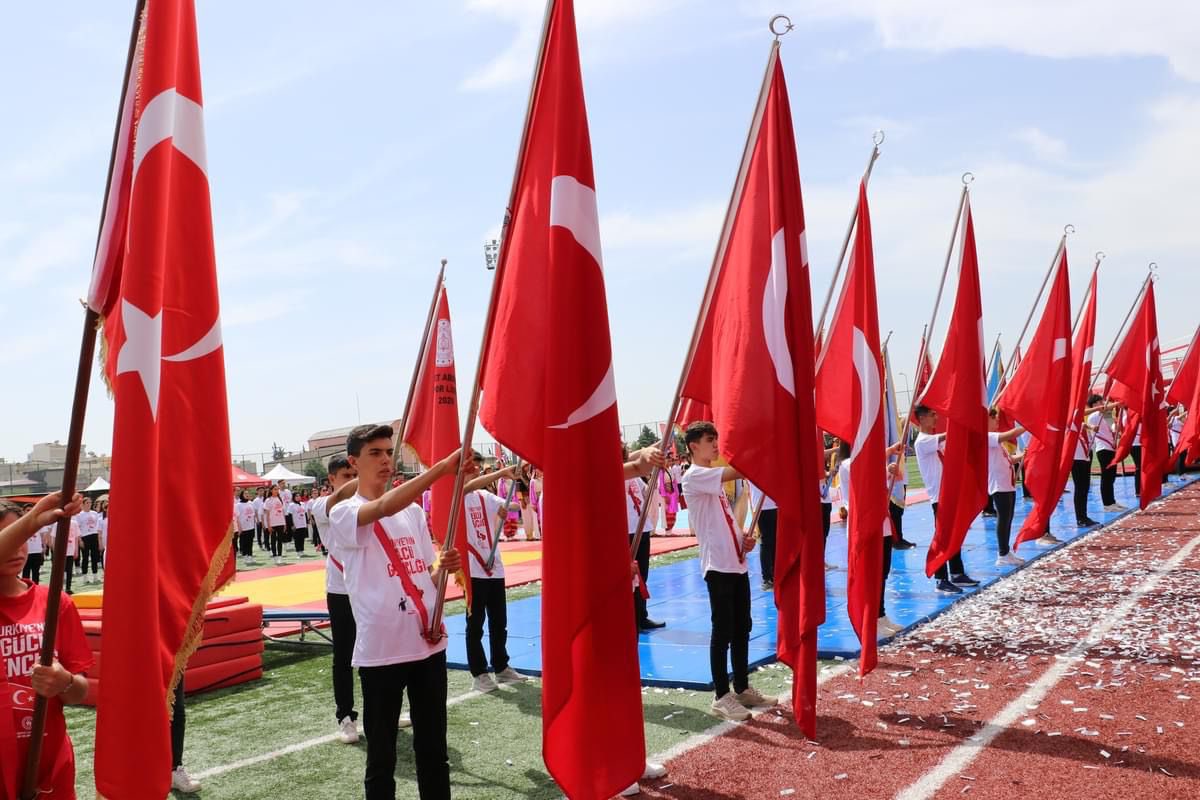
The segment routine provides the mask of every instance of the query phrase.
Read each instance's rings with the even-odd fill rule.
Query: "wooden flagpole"
[[[445,258],[441,262],[420,344],[420,348],[414,366],[402,416],[396,423],[393,438],[394,457],[399,457],[403,434],[413,404],[417,384],[424,369],[430,335],[442,291],[444,287],[444,273],[447,263]]]
[[[1050,279],[1061,262],[1065,247],[1067,236],[1074,232],[1074,226],[1069,224],[1064,226],[1064,230],[1054,256],[1048,268],[1041,286],[1014,346],[1013,350],[1014,354],[1019,350]],[[1002,387],[990,404],[997,405],[1000,399],[1008,388],[1012,375],[1013,361],[1012,358],[1002,373]]]
[[[497,520],[496,535],[493,539],[492,546],[484,565],[488,571],[494,567],[496,555],[498,551],[502,527],[514,498],[517,482],[516,474],[520,471],[522,463],[519,457],[514,465],[514,476],[510,481],[510,485],[506,494],[504,507],[497,514]]]
[[[546,4],[533,77],[530,86],[525,117],[500,242],[494,279],[484,320],[481,345],[462,437],[462,446],[454,482],[447,533],[443,542],[442,553],[454,549],[465,478],[465,468],[468,460],[479,408],[480,388],[496,314],[496,300],[506,272],[509,249],[509,238],[505,235],[512,221],[520,176],[527,156],[527,144],[535,94],[544,66],[544,53],[555,0],[547,0]],[[440,571],[437,589],[437,596],[426,637],[430,642],[442,639],[441,623],[449,575]]]
[[[858,217],[859,210],[857,193],[856,193],[853,211],[844,236],[839,255],[819,317],[814,329],[814,335],[818,341],[821,338],[830,303],[844,264],[849,245]],[[885,138],[883,130],[877,130],[873,135],[873,145],[869,160],[862,179],[863,184],[868,183],[872,173],[874,164],[880,155],[880,146]]]
[[[63,506],[70,502],[76,492],[78,467],[99,321],[99,313],[89,306],[85,312],[63,474],[61,493]],[[46,613],[39,664],[48,667],[53,663],[62,590],[65,577],[65,559],[71,519],[65,515],[56,524]],[[96,252],[98,252],[114,174],[122,120],[146,0],[136,0],[115,124],[97,237]],[[30,740],[20,793],[21,800],[35,800],[38,793],[37,780],[40,764],[48,706],[46,697],[37,694],[29,736]]]
[[[681,395],[691,367],[720,273],[734,221],[737,205],[744,187],[754,144],[761,126],[773,71],[778,59],[779,41],[780,34],[776,34],[771,46],[752,122],[749,128],[742,157],[715,252],[707,282],[676,388],[673,394],[667,421],[667,435],[674,436],[674,426],[681,402]],[[657,485],[660,468],[655,465],[649,475],[642,505],[630,550],[631,559],[636,558],[650,507],[650,502]]]

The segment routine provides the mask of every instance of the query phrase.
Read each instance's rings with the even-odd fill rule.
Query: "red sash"
[[[344,566],[336,558],[329,554],[328,557],[331,562],[340,573],[344,574]]]
[[[5,670],[0,669],[0,797],[17,799],[19,788],[19,776],[21,759],[17,745],[10,685],[5,676]]]
[[[739,563],[744,563],[745,557],[742,550],[740,538],[735,531],[735,527],[728,505],[728,501],[722,488],[719,499],[723,511]]]
[[[423,634],[428,638],[429,623],[428,612],[423,601],[423,593],[414,583],[393,541],[388,535],[380,521],[376,521],[373,526],[373,531],[384,550],[394,571],[401,582],[403,589],[415,606],[420,617]],[[442,629],[443,637],[445,634],[443,624]]]
[[[486,505],[480,496],[480,507],[484,522],[485,530],[487,534],[487,540],[490,552],[493,545],[493,539],[487,512]],[[486,560],[475,548],[468,540],[468,549],[470,553],[484,569],[488,576],[492,576],[494,569],[494,563],[492,568],[488,568]]]

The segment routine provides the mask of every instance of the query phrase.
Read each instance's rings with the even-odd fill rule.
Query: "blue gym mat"
[[[665,628],[638,635],[642,683],[647,685],[707,689],[712,688],[708,654],[711,625],[707,589],[699,570],[698,557],[660,567],[652,566],[649,574],[650,618],[668,623]],[[924,575],[924,563],[933,531],[932,509],[927,502],[907,507],[903,522],[905,537],[919,546],[908,550],[894,552],[886,596],[887,615],[906,630],[935,616],[979,589],[966,589],[962,595],[941,595]],[[827,621],[819,630],[818,655],[823,658],[855,658],[860,646],[846,615],[846,533],[844,525],[834,524],[826,550],[826,560],[839,568],[826,573]],[[512,667],[521,673],[541,675],[540,627],[542,598],[536,596],[508,603],[508,648]],[[771,591],[761,591],[761,571],[757,549],[749,555],[753,626],[748,657],[751,667],[776,661],[776,612]],[[971,527],[961,553],[968,573],[986,587],[1016,570],[1013,566],[996,566],[995,519],[981,517]],[[1069,487],[1051,520],[1051,531],[1065,543],[1096,529],[1076,530],[1074,523],[1073,498]],[[449,634],[448,665],[466,670],[465,615],[456,615],[444,621]],[[1127,514],[1105,513],[1100,506],[1098,481],[1094,479],[1089,498],[1089,515],[1103,526]],[[1137,507],[1131,476],[1116,480],[1116,500],[1132,509]],[[1026,541],[1018,554],[1030,561],[1064,545],[1048,548]],[[1174,476],[1163,488],[1164,496],[1198,479],[1200,475]],[[1031,506],[1018,492],[1013,539]]]

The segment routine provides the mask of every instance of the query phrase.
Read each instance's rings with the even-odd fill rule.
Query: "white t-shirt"
[[[636,477],[625,480],[625,498],[627,513],[627,532],[633,534],[637,533],[637,526],[641,513],[641,508],[645,498],[646,483],[641,477]],[[647,527],[653,527],[652,516],[648,513],[645,518]]]
[[[1013,478],[1013,464],[1000,440],[999,432],[988,432],[988,494],[1015,491],[1015,486]]]
[[[102,515],[99,522],[100,538],[100,548],[102,551],[107,549],[108,525],[108,518],[106,515]]]
[[[257,495],[250,503],[254,507],[257,521],[261,522],[263,518],[264,498]]]
[[[44,542],[48,537],[52,537],[55,526],[50,525],[41,527],[28,541],[28,553],[33,554],[41,554],[44,550]]]
[[[99,523],[100,515],[94,511],[81,511],[75,518],[78,524],[81,536],[87,536],[99,534]]]
[[[288,513],[293,517],[293,526],[298,529],[305,529],[308,527],[307,520],[307,513],[303,504],[293,502],[288,505]]]
[[[280,498],[285,505],[286,506],[291,504],[292,498],[292,492],[288,489],[285,488],[280,490],[279,495]]]
[[[748,482],[750,494],[750,502],[751,514],[758,503],[763,494],[761,490],[751,482]],[[777,509],[776,503],[769,496],[763,500],[762,510],[768,510]]]
[[[469,537],[470,551],[469,557],[471,578],[504,578],[505,573],[500,549],[497,548],[491,575],[484,566],[502,523],[497,523],[497,515],[504,504],[504,499],[490,492],[480,490],[464,495],[464,508],[468,529],[465,534]]]
[[[256,513],[252,503],[244,501],[238,501],[234,508],[236,520],[239,532],[246,532],[255,530],[256,524]]]
[[[930,502],[934,503],[938,502],[940,483],[942,472],[942,462],[941,453],[943,449],[943,445],[936,434],[927,434],[922,432],[915,438],[914,449],[918,463],[918,468],[926,488]]]
[[[424,637],[422,616],[403,587],[400,577],[394,574],[391,560],[374,531],[374,525],[358,526],[357,519],[359,508],[369,501],[358,494],[334,507],[330,517],[329,538],[334,544],[345,570],[345,579],[357,628],[352,664],[356,667],[377,666],[422,660],[447,648],[446,637],[431,645]],[[395,548],[425,607],[427,619],[432,617],[437,591],[430,574],[435,554],[423,511],[419,506],[411,505],[398,513],[380,520],[391,546]]]
[[[322,543],[327,550],[326,561],[326,592],[332,594],[347,595],[348,591],[345,584],[344,569],[340,558],[335,552],[335,543],[330,541],[328,533],[330,522],[326,508],[330,496],[326,495],[314,499],[310,505],[310,513]]]
[[[73,557],[77,555],[78,541],[81,535],[79,526],[76,518],[72,518],[70,525],[66,549],[66,556]]]
[[[1093,444],[1096,453],[1103,451],[1115,452],[1115,442],[1112,427],[1107,418],[1102,412],[1097,411],[1090,414],[1087,419],[1087,424],[1097,429],[1094,435]]]
[[[1073,425],[1068,435],[1074,436],[1076,440],[1073,459],[1077,461],[1090,461],[1092,452],[1092,443],[1093,434],[1089,429],[1077,427]]]
[[[851,463],[852,459],[847,458],[840,462],[838,469],[839,488],[841,492],[842,501],[841,505],[848,510],[849,506],[851,469]]]
[[[1168,431],[1169,429],[1170,442],[1173,447],[1177,446],[1185,425],[1185,421],[1182,417],[1176,416],[1170,421]]]
[[[265,524],[269,527],[281,527],[285,525],[284,510],[284,505],[280,498],[276,497],[267,497],[263,504],[263,514]]]
[[[735,574],[747,574],[747,566],[744,555],[739,559],[742,535],[733,522],[732,511],[722,485],[723,467],[703,467],[695,464],[683,475],[681,486],[688,508],[691,531],[699,541],[702,575],[712,571]]]

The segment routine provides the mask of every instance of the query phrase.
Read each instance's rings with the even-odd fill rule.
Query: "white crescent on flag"
[[[853,362],[858,378],[860,390],[861,409],[858,427],[852,447],[851,459],[857,456],[879,417],[881,392],[878,364],[862,330],[854,326]]]
[[[772,237],[772,260],[764,289],[762,311],[764,335],[768,351],[779,383],[790,395],[795,396],[794,372],[786,333],[786,308],[788,284],[785,231],[782,227]]]

